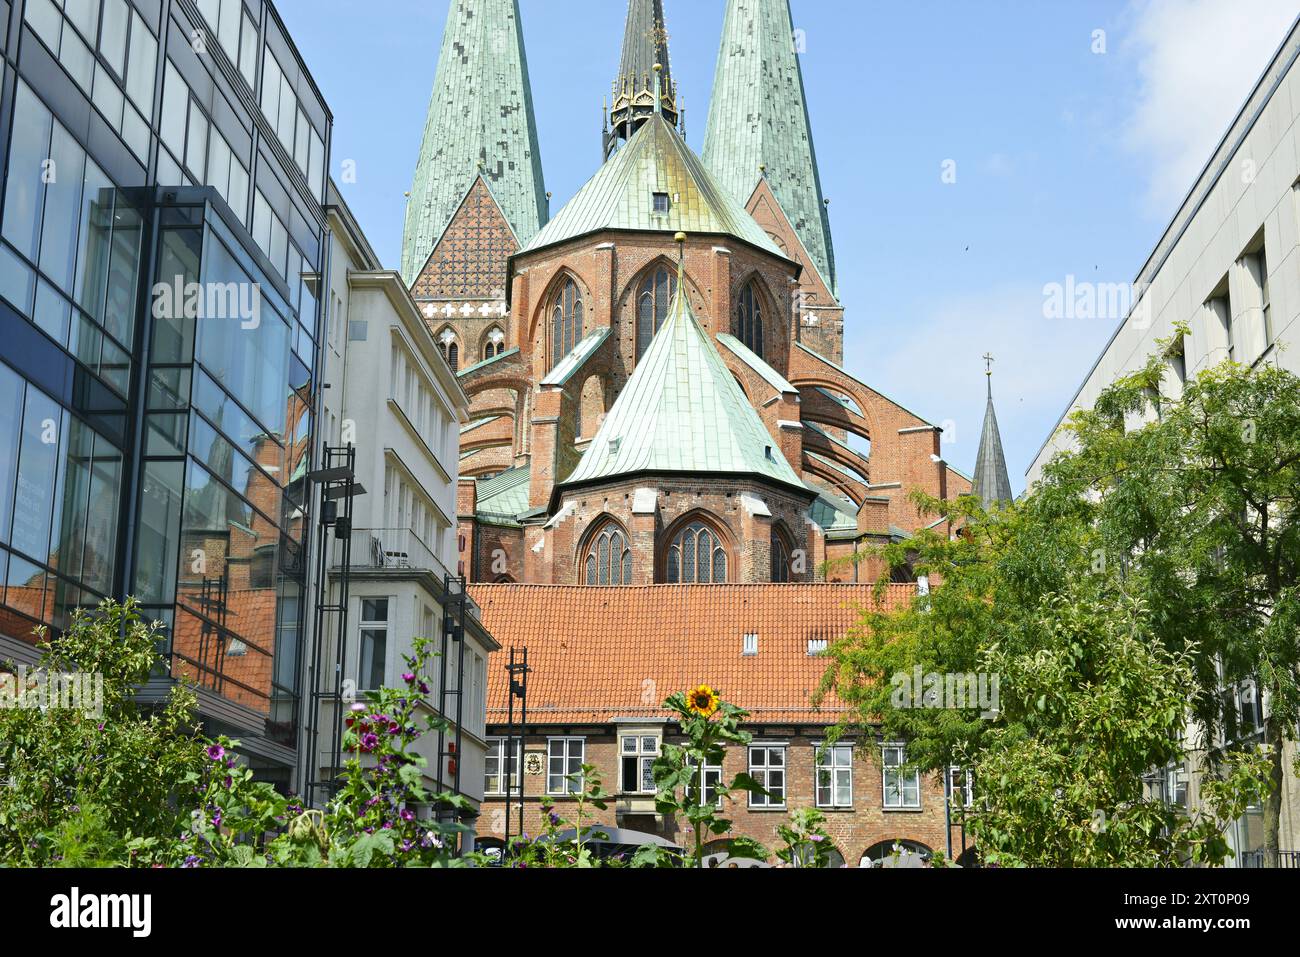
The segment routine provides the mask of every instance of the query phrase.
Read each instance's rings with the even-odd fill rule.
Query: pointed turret
[[[980,498],[986,508],[1011,502],[1013,497],[991,391],[991,356],[985,356],[986,361],[990,366],[986,374],[988,378],[988,400],[973,479],[972,494]]]
[[[728,0],[702,157],[721,182],[741,203],[748,203],[761,178],[766,178],[784,213],[832,295],[837,294],[834,257],[827,209],[821,187],[795,34],[788,0]]]
[[[592,482],[642,472],[669,473],[751,475],[803,490],[804,486],[779,449],[690,306],[685,279],[679,259],[677,289],[668,314],[579,463],[562,485]],[[685,241],[684,233],[678,235],[679,244]]]
[[[520,243],[526,243],[547,220],[547,203],[518,4],[518,0],[451,0],[435,81],[406,216],[402,261],[402,274],[408,285],[414,282],[477,177],[482,174]]]
[[[669,37],[665,25],[662,0],[629,0],[629,4],[619,73],[613,84],[610,122],[613,128],[606,134],[605,151],[607,157],[621,141],[626,142],[646,120],[656,112],[661,112],[669,122],[675,125],[679,118],[677,92],[672,76],[668,46]]]

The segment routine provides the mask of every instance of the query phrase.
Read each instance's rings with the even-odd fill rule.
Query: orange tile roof
[[[716,687],[725,699],[750,711],[752,721],[830,724],[843,712],[843,704],[830,697],[815,711],[810,700],[826,668],[826,660],[808,655],[808,639],[839,640],[873,602],[872,585],[816,584],[659,585],[640,587],[601,587],[512,584],[470,586],[469,592],[482,608],[483,623],[506,650],[490,656],[487,705],[489,723],[504,723],[506,713],[508,648],[527,646],[529,653],[528,724],[607,723],[615,717],[664,717],[660,704],[669,694],[706,682]],[[886,607],[901,607],[915,594],[915,585],[890,585],[884,600]],[[758,633],[758,655],[742,656],[743,635]]]

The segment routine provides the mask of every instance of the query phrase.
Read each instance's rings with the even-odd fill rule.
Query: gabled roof
[[[530,724],[608,723],[619,717],[667,717],[658,705],[671,694],[705,682],[716,688],[726,700],[750,711],[750,722],[792,722],[830,725],[843,715],[845,706],[832,695],[815,711],[810,701],[829,663],[825,657],[809,654],[809,640],[833,642],[845,636],[867,607],[902,608],[915,596],[915,585],[887,585],[881,605],[875,604],[874,584],[803,583],[784,585],[665,585],[630,587],[515,585],[471,585],[468,591],[481,608],[483,624],[503,646],[527,646],[529,653],[528,719]],[[504,723],[509,679],[496,656],[489,663],[487,706],[489,724]],[[747,657],[741,654],[744,634],[758,634],[758,654]],[[648,680],[658,689],[652,699],[644,697]],[[612,624],[634,624],[634,633]]]
[[[568,485],[640,472],[751,474],[801,489],[805,489],[745,396],[712,341],[691,310],[679,268],[677,292],[665,319],[575,470],[561,484]]]
[[[546,219],[547,201],[517,0],[451,0],[436,76],[407,210],[401,270],[407,285],[413,283],[480,171],[520,242],[525,244]]]
[[[821,187],[802,74],[796,49],[788,0],[728,0],[702,156],[721,184],[743,203],[748,202],[763,175],[832,294],[838,295],[834,256],[828,215]]]
[[[624,230],[716,234],[732,236],[779,257],[786,258],[739,201],[719,184],[662,114],[655,114],[602,167],[526,246],[525,253],[603,230]],[[669,196],[669,212],[654,213],[653,194],[662,192]]]
[[[973,478],[972,494],[978,496],[986,506],[1013,501],[1013,496],[992,397],[990,384],[987,406]]]

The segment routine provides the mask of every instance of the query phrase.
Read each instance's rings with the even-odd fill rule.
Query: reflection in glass
[[[50,541],[50,531],[57,467],[62,411],[56,403],[35,389],[29,387],[22,420],[22,431],[11,539],[12,546],[32,557],[45,559]]]

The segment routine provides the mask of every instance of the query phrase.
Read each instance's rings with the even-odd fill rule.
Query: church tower
[[[802,40],[793,27],[789,0],[728,0],[702,157],[723,186],[733,193],[789,257],[805,266],[799,289],[799,333],[802,344],[835,363],[843,362],[843,309],[839,302],[836,271],[827,204],[822,191],[799,56]]]
[[[672,124],[679,123],[680,117],[677,90],[672,77],[662,0],[630,0],[619,72],[612,86],[608,124],[604,134],[604,152],[606,157],[631,137],[657,110]]]
[[[506,262],[546,224],[548,211],[518,0],[451,0],[421,147],[407,207],[401,270],[449,362],[459,369],[497,354],[509,336],[505,307]]]
[[[973,478],[972,494],[980,498],[986,508],[1011,503],[1013,496],[991,390],[991,356],[985,356],[986,362],[990,364],[986,374],[988,378],[988,394],[986,410]]]

